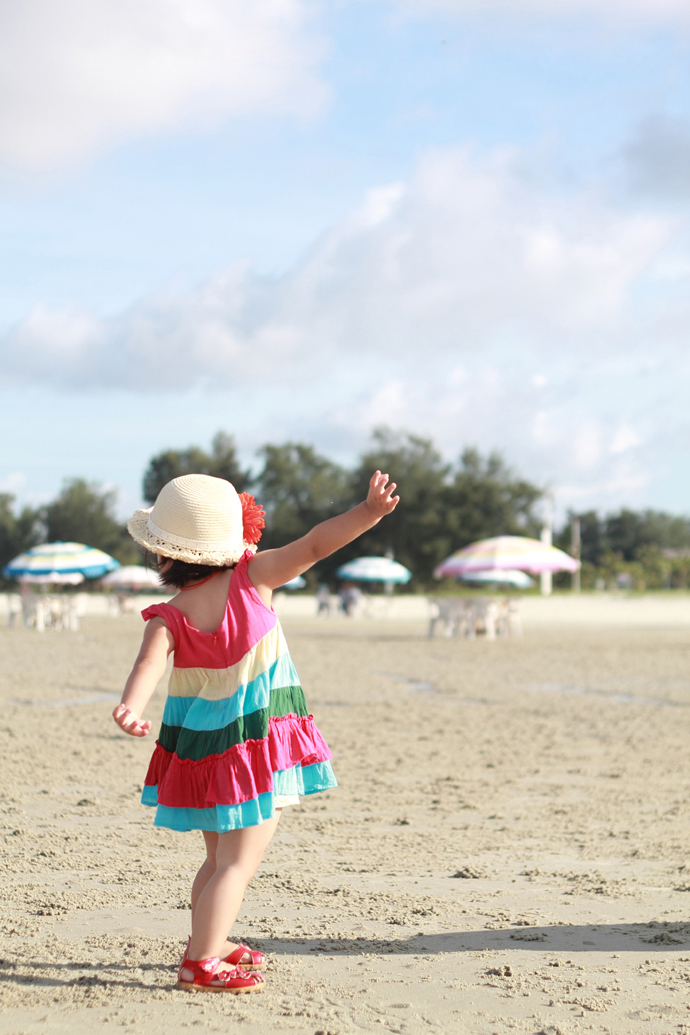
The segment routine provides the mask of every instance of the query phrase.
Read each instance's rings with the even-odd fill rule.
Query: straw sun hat
[[[190,563],[222,566],[237,563],[247,549],[254,553],[264,525],[264,512],[247,493],[238,494],[230,481],[202,474],[187,474],[174,479],[165,485],[159,494],[153,507],[136,511],[126,527],[135,541],[156,554]]]

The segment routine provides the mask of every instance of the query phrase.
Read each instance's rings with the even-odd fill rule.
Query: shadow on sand
[[[690,951],[690,930],[690,924],[652,922],[644,924],[523,926],[500,929],[419,935],[408,938],[388,939],[357,938],[321,939],[251,939],[252,944],[278,956],[305,956],[312,953],[349,957],[364,955],[382,956],[395,954],[426,955],[492,950],[497,951],[532,950],[569,953],[588,952],[617,953],[631,951],[648,955],[659,952]],[[131,965],[126,962],[96,963],[86,957],[83,962],[55,963],[36,961],[28,965],[5,959],[0,962],[0,988],[5,984],[60,988],[69,986],[82,989],[86,994],[92,986],[122,989],[148,987],[152,990],[174,987],[178,963],[137,964],[137,971],[149,972],[149,980],[143,982],[139,976],[131,976]]]
[[[564,952],[632,952],[684,951],[690,951],[690,923],[665,923],[653,921],[647,923],[623,924],[523,926],[498,929],[416,935],[408,938],[387,939],[361,938],[261,940],[261,949],[280,955],[303,955],[314,952],[348,956],[362,955],[463,953],[484,950],[530,950]]]

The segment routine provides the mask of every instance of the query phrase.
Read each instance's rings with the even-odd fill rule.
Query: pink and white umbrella
[[[165,588],[161,582],[157,571],[143,566],[128,565],[108,573],[101,581],[102,586],[114,589],[148,589],[165,592]]]
[[[517,536],[500,536],[473,543],[444,560],[434,571],[434,578],[456,577],[482,571],[500,569],[515,569],[536,575],[545,572],[567,571],[574,572],[580,567],[580,562],[559,549],[534,539]]]

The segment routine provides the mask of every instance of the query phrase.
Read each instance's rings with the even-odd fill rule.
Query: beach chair
[[[430,609],[430,618],[428,630],[428,638],[434,638],[436,626],[440,621],[443,625],[444,635],[448,638],[455,638],[466,621],[466,602],[462,600],[457,600],[445,598],[434,598],[429,601]]]
[[[505,599],[497,600],[496,633],[497,637],[503,638],[510,636],[509,617],[509,602]]]
[[[457,602],[456,623],[456,636],[468,639],[473,639],[476,637],[477,625],[477,614],[476,601],[471,598],[466,598]]]
[[[65,596],[60,595],[46,597],[44,601],[44,607],[45,623],[46,627],[51,627],[58,631],[62,631],[69,621],[68,614],[68,607]]]
[[[523,635],[523,629],[521,619],[521,600],[513,598],[508,601],[508,619],[509,635],[521,638]]]
[[[471,599],[471,612],[468,616],[466,638],[475,639],[478,632],[483,633],[488,640],[494,640],[496,636],[496,625],[499,612],[497,600],[480,597]]]
[[[7,599],[7,622],[8,628],[12,628],[17,615],[22,614],[22,601],[19,594],[9,593],[6,595]]]

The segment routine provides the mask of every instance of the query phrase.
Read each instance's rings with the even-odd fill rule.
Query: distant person
[[[351,617],[355,616],[362,602],[362,592],[358,587],[352,584],[346,584],[340,590],[339,595],[342,609],[347,616]]]
[[[366,501],[346,513],[319,524],[299,540],[282,548],[254,554],[264,526],[263,512],[245,492],[239,496],[227,480],[192,473],[172,480],[162,489],[152,509],[136,511],[127,528],[135,540],[156,555],[162,582],[179,590],[171,602],[152,605],[141,612],[147,624],[140,651],[113,717],[126,734],[142,737],[150,733],[151,723],[141,718],[172,653],[174,661],[161,729],[145,781],[142,803],[158,807],[154,824],[181,831],[202,830],[207,853],[191,889],[192,931],[178,974],[178,985],[184,989],[234,993],[260,991],[263,987],[264,954],[227,940],[248,885],[275,830],[283,807],[299,803],[299,796],[336,787],[329,750],[311,718],[278,621],[271,607],[272,592],[377,524],[399,501],[385,473],[373,474]]]
[[[330,588],[326,583],[321,583],[318,587],[316,592],[317,612],[317,616],[324,615],[329,616],[331,609],[331,597]]]
[[[339,586],[337,593],[340,609],[346,614],[347,612],[347,606],[348,588],[346,584]]]
[[[360,588],[353,584],[348,591],[346,605],[346,611],[348,616],[355,617],[363,603],[363,594]]]

